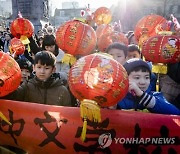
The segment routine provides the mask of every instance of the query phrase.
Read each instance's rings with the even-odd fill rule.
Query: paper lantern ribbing
[[[91,53],[94,49],[95,48],[97,39],[96,34],[92,27],[77,20],[72,20],[65,23],[61,26],[58,29],[56,33],[56,40],[58,47],[64,51],[64,52],[75,56],[76,55],[87,55]]]
[[[164,17],[158,15],[152,14],[154,15],[148,15],[144,17],[139,20],[135,27],[134,33],[137,43],[138,41],[141,46],[149,37],[157,35],[158,33],[162,31],[166,31],[170,30],[170,28],[168,22]]]
[[[111,22],[112,16],[111,12],[108,8],[104,7],[101,7],[97,9],[94,13],[94,21],[95,21],[97,25],[105,24],[109,24]]]
[[[16,55],[20,55],[24,53],[25,49],[25,47],[23,43],[22,43],[20,39],[15,38],[11,39],[10,44],[10,48],[13,54],[14,52]]]
[[[109,45],[115,42],[118,42],[123,44],[127,46],[128,44],[128,40],[126,36],[125,35],[125,34],[118,32],[113,32],[111,33],[107,33],[103,35],[99,38],[97,43],[98,49],[102,52],[104,52]]]
[[[0,97],[7,95],[17,89],[20,84],[21,80],[21,71],[17,62],[9,55],[3,52],[0,52],[0,61],[1,65],[0,70]]]
[[[113,31],[113,27],[111,25],[107,24],[101,24],[103,25],[99,25],[96,30],[97,39],[98,39],[103,35],[107,33],[112,33]]]
[[[157,35],[148,39],[144,44],[142,48],[142,53],[145,58],[147,61],[151,61],[154,63],[174,63],[178,62],[178,58],[180,58],[180,38],[177,36],[172,35],[168,36],[164,35]]]
[[[95,53],[81,58],[74,64],[70,70],[69,75],[69,86],[71,91],[75,97],[82,101],[84,99],[88,99],[93,100],[97,102],[99,106],[104,107],[112,106],[114,105],[126,95],[128,88],[128,77],[126,72],[122,66],[122,65],[106,55]]]
[[[32,23],[27,19],[20,17],[18,18],[16,18],[11,24],[10,28],[11,34],[15,37],[19,38],[23,35],[29,38],[31,37],[34,31],[34,27]]]

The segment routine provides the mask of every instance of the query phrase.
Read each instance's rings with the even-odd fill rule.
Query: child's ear
[[[55,73],[56,71],[56,67],[54,67],[52,72]]]
[[[125,61],[126,62],[128,60],[128,56],[126,56]]]
[[[33,63],[33,72],[35,72],[35,65]]]

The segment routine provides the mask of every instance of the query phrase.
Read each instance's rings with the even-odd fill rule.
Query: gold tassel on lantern
[[[22,35],[20,38],[21,42],[25,45],[27,45],[27,49],[29,53],[30,52],[30,48],[29,44],[30,42],[28,38],[27,37],[27,36]]]
[[[155,73],[157,73],[157,78],[156,87],[156,91],[159,92],[160,80],[159,82],[160,78],[160,74],[167,74],[167,65],[160,63],[156,64],[153,64],[152,68],[152,72]]]
[[[160,63],[156,64],[153,64],[152,68],[152,72],[155,73],[163,74],[167,74],[167,65]]]
[[[84,119],[82,132],[81,135],[81,140],[84,141],[85,141],[86,137],[87,123],[87,118],[85,117]]]
[[[12,125],[8,120],[3,114],[4,113],[0,112],[0,118],[10,125]]]
[[[69,65],[69,64],[72,65],[76,62],[76,59],[73,55],[69,54],[64,54],[64,58],[63,56],[62,62]]]
[[[81,101],[80,108],[81,117],[82,117],[84,121],[83,123],[83,127],[82,131],[81,136],[82,141],[85,141],[86,137],[87,123],[87,119],[94,122],[99,122],[97,123],[101,122],[101,119],[100,108],[96,102],[92,100],[84,99],[85,100]]]

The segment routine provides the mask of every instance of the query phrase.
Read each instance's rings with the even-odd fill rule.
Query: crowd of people
[[[26,48],[23,55],[16,55],[12,54],[9,48],[11,39],[13,38],[9,29],[0,33],[0,50],[11,55],[18,63],[21,69],[22,77],[21,84],[18,89],[3,98],[36,103],[52,105],[69,106],[78,106],[79,102],[72,94],[68,86],[68,74],[71,66],[62,61],[65,53],[60,49],[58,47],[56,43],[55,32],[55,28],[50,25],[47,25],[31,37],[28,44],[24,44]],[[168,64],[168,72],[160,78],[160,91],[157,91],[156,87],[157,83],[157,74],[152,72],[152,63],[144,60],[140,50],[138,44],[134,38],[134,31],[129,31],[126,35],[129,42],[128,46],[117,42],[110,44],[107,48],[105,52],[109,54],[124,67],[128,74],[129,82],[129,90],[125,98],[119,102],[117,102],[117,106],[109,107],[109,109],[131,109],[152,112],[152,113],[169,114],[180,115],[180,63]]]

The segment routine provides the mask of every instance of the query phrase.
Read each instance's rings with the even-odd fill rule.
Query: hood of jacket
[[[61,62],[63,58],[65,53],[61,50],[59,50],[59,52],[56,58],[56,62]]]

